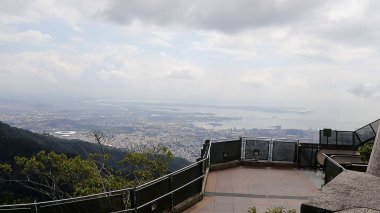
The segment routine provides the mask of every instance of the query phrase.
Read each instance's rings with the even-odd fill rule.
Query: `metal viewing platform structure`
[[[73,212],[118,212],[183,212],[247,212],[248,207],[256,206],[260,212],[271,207],[280,206],[299,209],[300,205],[323,185],[327,183],[343,171],[347,169],[362,171],[367,167],[353,161],[357,158],[356,149],[364,143],[374,142],[380,119],[355,131],[320,130],[320,143],[306,143],[296,140],[241,138],[230,140],[206,140],[201,150],[201,157],[193,164],[147,183],[136,187],[103,193],[67,199],[33,203],[0,206],[0,212],[18,213]]]

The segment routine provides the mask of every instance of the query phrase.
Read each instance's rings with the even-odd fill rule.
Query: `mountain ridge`
[[[21,156],[30,157],[42,150],[51,151],[65,154],[72,157],[78,155],[86,159],[90,153],[102,153],[98,144],[80,140],[72,139],[71,140],[58,138],[51,135],[34,133],[28,130],[10,126],[10,125],[0,121],[0,162],[12,163],[15,156]],[[111,155],[110,162],[111,165],[117,167],[117,162],[122,159],[127,152],[124,150],[112,147],[105,147],[105,151]],[[190,164],[190,162],[185,159],[176,156],[169,164],[169,168],[172,172]]]

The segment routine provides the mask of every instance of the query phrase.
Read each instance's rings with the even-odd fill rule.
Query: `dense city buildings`
[[[160,143],[170,148],[176,155],[193,161],[199,156],[201,144],[207,139],[228,139],[241,137],[260,138],[284,138],[312,142],[318,142],[318,131],[312,129],[306,130],[281,128],[280,125],[265,126],[261,128],[250,128],[228,127],[224,126],[224,122],[236,122],[236,126],[239,126],[239,122],[242,118],[233,114],[226,116],[217,115],[216,113],[204,112],[200,109],[191,108],[187,105],[127,102],[93,101],[73,103],[60,103],[38,104],[10,101],[2,101],[0,105],[0,120],[14,126],[30,130],[34,132],[42,133],[70,139],[79,139],[89,141],[93,140],[90,133],[93,129],[101,130],[112,137],[108,145],[121,148],[128,148],[151,143],[155,144]]]

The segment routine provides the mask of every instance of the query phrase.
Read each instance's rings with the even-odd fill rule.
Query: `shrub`
[[[269,208],[263,213],[296,213],[296,210],[294,209],[285,210],[283,207],[276,207],[269,209]],[[248,212],[251,213],[257,213],[257,211],[256,207],[252,207],[248,209]]]
[[[358,148],[358,150],[361,156],[362,161],[367,162],[370,158],[370,157],[372,150],[373,144],[368,144],[368,143]]]

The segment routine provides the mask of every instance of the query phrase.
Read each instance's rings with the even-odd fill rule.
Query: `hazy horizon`
[[[143,111],[147,110],[149,116],[180,116],[211,116],[210,120],[202,119],[202,122],[194,122],[195,125],[207,129],[231,129],[235,128],[244,129],[270,129],[276,126],[280,126],[285,129],[319,130],[325,128],[352,131],[361,127],[378,119],[379,118],[372,118],[368,120],[349,120],[350,118],[339,120],[334,120],[321,116],[317,112],[307,111],[302,108],[297,107],[275,106],[249,106],[204,104],[190,103],[168,102],[161,102],[145,100],[128,100],[94,99],[88,99],[84,100],[67,98],[63,99],[50,99],[46,98],[14,99],[4,99],[0,98],[0,111],[3,111],[0,115],[0,121],[3,116],[6,122],[7,114],[22,113],[20,114],[36,113],[42,115],[51,111],[58,112],[64,110],[67,120],[76,120],[78,112],[86,113],[89,111],[97,110],[100,106],[105,113],[112,113],[112,116],[118,116],[118,113],[123,114],[123,110],[119,111],[114,109],[134,110]],[[16,122],[22,122],[24,118],[20,117]],[[213,121],[216,117],[218,121]]]

